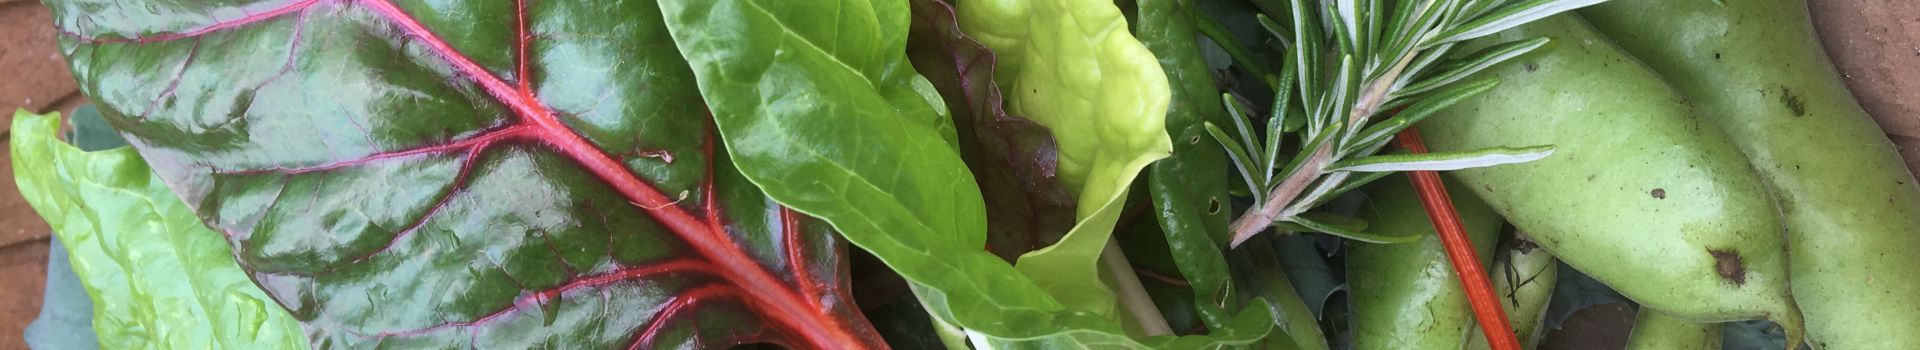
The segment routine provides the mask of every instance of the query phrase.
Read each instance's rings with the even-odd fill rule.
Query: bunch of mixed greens
[[[1557,265],[1541,247],[1655,310],[1643,323],[1767,318],[1799,337],[1799,313],[1786,298],[1778,227],[1697,228],[1750,211],[1768,204],[1765,190],[1714,127],[1688,129],[1679,95],[1570,14],[1544,20],[1603,0],[1129,0],[735,0],[428,2],[394,0],[198,3],[49,0],[71,69],[100,112],[74,120],[104,120],[132,147],[86,153],[57,140],[59,117],[16,114],[13,161],[24,193],[72,247],[74,266],[94,296],[102,342],[120,347],[293,347],[680,348],[770,344],[799,348],[1163,348],[1516,347],[1536,340]],[[1613,187],[1564,183],[1583,176],[1595,184],[1652,185],[1654,201],[1708,191],[1711,202],[1644,217],[1569,218],[1567,207],[1614,199]],[[1568,132],[1617,94],[1648,103],[1623,130],[1655,135],[1638,141]],[[1594,161],[1649,167],[1621,151],[1659,153],[1706,176],[1621,174]],[[1310,281],[1349,280],[1353,312],[1324,310],[1330,288]],[[1645,248],[1600,236],[1620,229],[1687,233],[1646,239]],[[1451,192],[1429,173],[1375,184],[1393,173],[1465,170]],[[1325,261],[1320,249],[1339,254],[1334,275],[1287,276]],[[1604,267],[1623,252],[1658,252],[1639,266]],[[1615,73],[1610,84],[1584,86],[1586,72]],[[1430,154],[1413,126],[1434,124]],[[1535,239],[1502,234],[1502,216]],[[1741,151],[1769,152],[1735,132]],[[1658,284],[1633,284],[1630,274],[1656,275]],[[1671,275],[1634,269],[1682,265]]]

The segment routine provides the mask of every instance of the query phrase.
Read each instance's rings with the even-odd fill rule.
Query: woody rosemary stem
[[[1234,221],[1231,226],[1233,237],[1230,247],[1236,247],[1268,227],[1281,216],[1283,210],[1319,176],[1331,157],[1332,149],[1327,143],[1322,145],[1302,165],[1301,170],[1283,180],[1268,196],[1268,200],[1255,210],[1250,211]]]
[[[1270,191],[1265,202],[1236,219],[1230,227],[1233,233],[1230,247],[1235,247],[1272,225],[1274,221],[1296,214],[1295,210],[1289,210],[1291,203],[1307,189],[1314,181],[1322,176],[1327,165],[1333,161],[1333,141],[1319,144],[1303,163],[1300,169],[1289,175]],[[1345,120],[1352,129],[1361,127],[1360,123],[1377,111],[1393,84],[1399,77],[1414,56],[1410,54],[1404,56],[1382,76],[1369,84]],[[1345,132],[1343,129],[1330,132]]]
[[[1494,350],[1519,350],[1519,343],[1494,293],[1484,268],[1480,265],[1458,216],[1436,172],[1416,171],[1409,173],[1458,277],[1468,295],[1470,304],[1489,344]],[[1317,180],[1321,179],[1328,165],[1333,161],[1334,141],[1319,143],[1298,170],[1288,175],[1270,191],[1266,201],[1235,220],[1231,227],[1233,235],[1231,246],[1235,247],[1271,226],[1274,222],[1300,213],[1309,208],[1295,208],[1293,202]],[[1414,55],[1404,56],[1379,78],[1369,83],[1356,101],[1345,121],[1350,129],[1363,127],[1368,117],[1372,116],[1385,101],[1391,87]],[[1427,153],[1416,129],[1410,127],[1394,137],[1396,143],[1414,153]],[[1344,178],[1344,174],[1337,174],[1326,181],[1338,182]],[[1348,132],[1340,127],[1328,132]]]

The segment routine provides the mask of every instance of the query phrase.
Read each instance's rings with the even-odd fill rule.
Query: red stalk
[[[1448,194],[1437,173],[1432,171],[1411,171],[1406,173],[1413,184],[1442,242],[1448,257],[1466,292],[1477,321],[1492,348],[1496,350],[1521,350],[1519,343],[1497,298],[1484,268],[1482,267]],[[1395,144],[1415,154],[1428,153],[1426,147],[1416,128],[1410,127],[1395,136]]]

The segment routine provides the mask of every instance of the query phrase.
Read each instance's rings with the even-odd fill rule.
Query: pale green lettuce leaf
[[[256,286],[234,260],[225,236],[205,228],[192,212],[154,175],[133,148],[123,148],[87,153],[58,139],[59,115],[35,115],[18,110],[13,123],[11,146],[15,178],[24,197],[48,222],[68,248],[71,265],[95,303],[94,326],[103,349],[307,349],[308,343],[300,324]]]
[[[1016,268],[1039,282],[1044,289],[1074,308],[1110,316],[1119,310],[1113,292],[1101,280],[1097,261],[1117,222],[1128,187],[1145,166],[1170,154],[1172,147],[1164,123],[1170,97],[1169,83],[1154,55],[1130,33],[1121,11],[1109,0],[993,0],[960,2],[958,8],[962,29],[977,37],[1001,58],[996,74],[1008,99],[1009,112],[1028,117],[1054,131],[1059,147],[1059,173],[1064,183],[1078,195],[1078,223],[1059,243],[1020,257]]]

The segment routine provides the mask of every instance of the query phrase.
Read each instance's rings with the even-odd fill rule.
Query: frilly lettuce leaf
[[[906,49],[913,66],[945,96],[960,137],[960,152],[980,187],[985,201],[994,205],[987,207],[987,248],[1011,263],[1022,254],[1057,243],[1075,224],[1075,202],[1057,174],[1058,147],[1049,129],[1025,117],[1005,112],[1003,95],[995,78],[998,57],[976,40],[962,32],[952,7],[944,0],[911,0],[913,18]]]
[[[1128,187],[1145,166],[1170,154],[1172,147],[1164,126],[1171,88],[1154,55],[1130,33],[1121,11],[1108,0],[997,0],[961,2],[958,9],[962,28],[993,50],[1002,59],[996,75],[1008,97],[1010,111],[1030,118],[1054,131],[1059,147],[1059,174],[1071,192],[1078,194],[1077,224],[1058,244],[1021,256],[1016,268],[1034,279],[1046,290],[1075,309],[1111,316],[1118,310],[1114,294],[1102,281],[1098,261],[1121,211]]]

